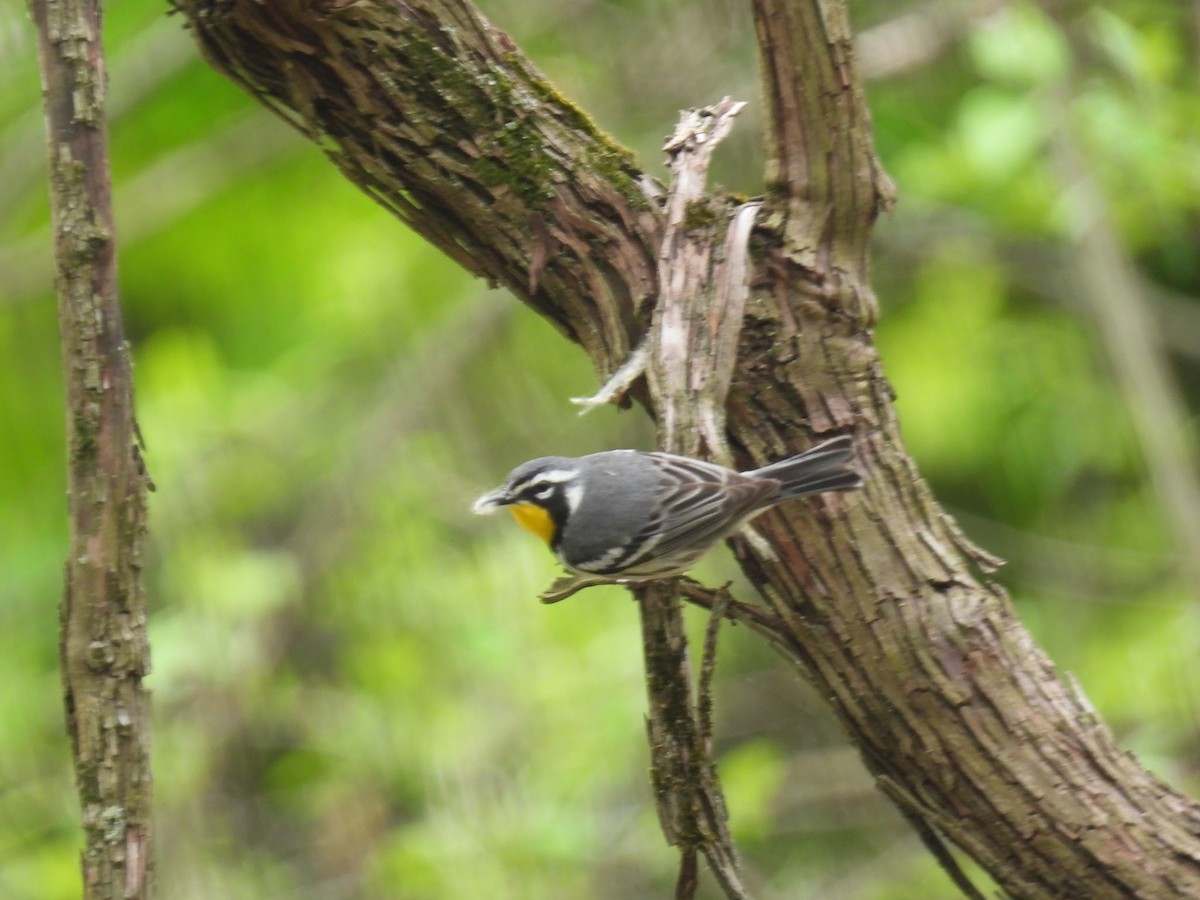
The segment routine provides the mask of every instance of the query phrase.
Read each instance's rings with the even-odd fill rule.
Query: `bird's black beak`
[[[503,506],[509,505],[514,501],[506,487],[501,487],[478,498],[471,509],[476,514],[488,514]]]

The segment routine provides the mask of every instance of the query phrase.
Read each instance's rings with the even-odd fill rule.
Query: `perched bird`
[[[713,463],[665,453],[628,450],[605,451],[576,458],[546,457],[527,461],[513,470],[503,486],[478,498],[472,510],[482,515],[507,506],[522,526],[545,541],[565,568],[575,575],[635,581],[669,578],[683,573],[716,543],[765,510],[793,498],[828,491],[844,491],[860,487],[862,478],[850,464],[853,448],[850,436],[842,436],[826,441],[801,454],[743,474]]]

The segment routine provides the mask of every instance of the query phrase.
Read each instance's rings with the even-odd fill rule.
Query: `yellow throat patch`
[[[555,525],[551,516],[543,507],[530,503],[520,503],[508,506],[517,522],[528,531],[536,535],[548,544],[552,541],[555,531]]]

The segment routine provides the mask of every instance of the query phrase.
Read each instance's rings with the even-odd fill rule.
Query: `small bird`
[[[863,478],[850,464],[854,444],[848,435],[822,442],[804,453],[743,474],[710,462],[659,452],[613,449],[576,458],[546,457],[530,460],[513,469],[504,485],[478,498],[472,511],[485,515],[501,507],[508,507],[519,524],[545,541],[562,565],[574,575],[624,581],[654,580],[681,575],[718,542],[752,518],[783,501],[815,493],[859,488]]]

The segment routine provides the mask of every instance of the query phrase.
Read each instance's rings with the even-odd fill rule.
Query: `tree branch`
[[[985,577],[998,561],[971,545],[933,499],[901,444],[891,395],[869,332],[876,310],[867,275],[867,238],[873,218],[891,200],[891,188],[874,155],[843,5],[832,0],[759,0],[754,13],[764,60],[771,190],[752,239],[754,267],[725,414],[733,459],[746,468],[793,454],[827,432],[853,432],[868,483],[855,496],[829,495],[778,508],[755,522],[769,549],[733,541],[744,571],[763,596],[762,615],[748,617],[819,686],[878,780],[928,834],[938,833],[971,855],[1014,897],[1200,896],[1200,809],[1150,775],[1120,748],[1077,690],[1062,678],[1018,621],[1004,591]],[[344,5],[334,0],[261,0],[255,3],[177,0],[209,59],[321,144],[345,174],[467,268],[505,285],[587,350],[601,376],[617,370],[645,334],[663,228],[655,192],[630,158],[557,94],[512,44],[462,0]]]
[[[514,292],[586,350],[606,378],[631,353],[631,337],[645,329],[635,316],[655,294],[655,263],[660,223],[652,185],[627,151],[599,131],[587,116],[564,100],[506,36],[464,0],[349,5],[337,0],[273,0],[250,4],[225,4],[203,0],[175,0],[191,25],[206,59],[320,146],[349,179],[466,269]]]
[[[117,297],[115,249],[104,113],[105,74],[100,43],[100,10],[95,0],[31,0],[38,31],[46,120],[61,335],[67,400],[69,547],[61,618],[60,649],[67,720],[84,823],[83,894],[85,898],[145,898],[151,894],[151,774],[149,764],[149,699],[141,681],[149,669],[145,602],[141,578],[147,479],[136,448],[130,364]]]
[[[871,295],[850,297],[850,288],[867,285],[867,243],[874,218],[893,203],[894,188],[875,157],[869,116],[854,67],[853,42],[845,5],[837,0],[754,0],[753,9],[762,62],[767,152],[766,177],[772,199],[777,199],[784,215],[783,240],[792,258],[811,273],[819,273],[829,294],[847,294],[841,310],[868,325],[877,314]]]
[[[968,851],[1012,896],[1128,896],[1200,889],[1200,813],[1194,803],[1166,788],[1123,752],[1074,686],[1063,681],[1019,622],[1002,588],[983,577],[996,563],[969,543],[932,498],[903,451],[888,387],[864,331],[846,329],[873,308],[862,252],[866,224],[891,199],[888,184],[873,161],[865,109],[847,50],[844,13],[833,0],[762,0],[756,7],[768,105],[797,117],[785,128],[770,119],[768,144],[794,156],[782,177],[803,179],[779,186],[784,222],[776,266],[797,273],[787,298],[772,284],[782,320],[799,336],[791,353],[765,350],[742,358],[742,373],[764,364],[771,368],[751,392],[731,397],[741,435],[778,434],[805,422],[816,431],[853,424],[867,431],[859,445],[871,478],[858,498],[831,497],[814,511],[823,540],[813,540],[812,518],[803,509],[784,507],[761,520],[782,560],[761,560],[748,549],[743,564],[789,632],[798,657],[859,744],[867,764],[905,812]],[[845,204],[856,210],[861,228],[833,213]],[[752,455],[763,462],[774,456],[769,444]]]

